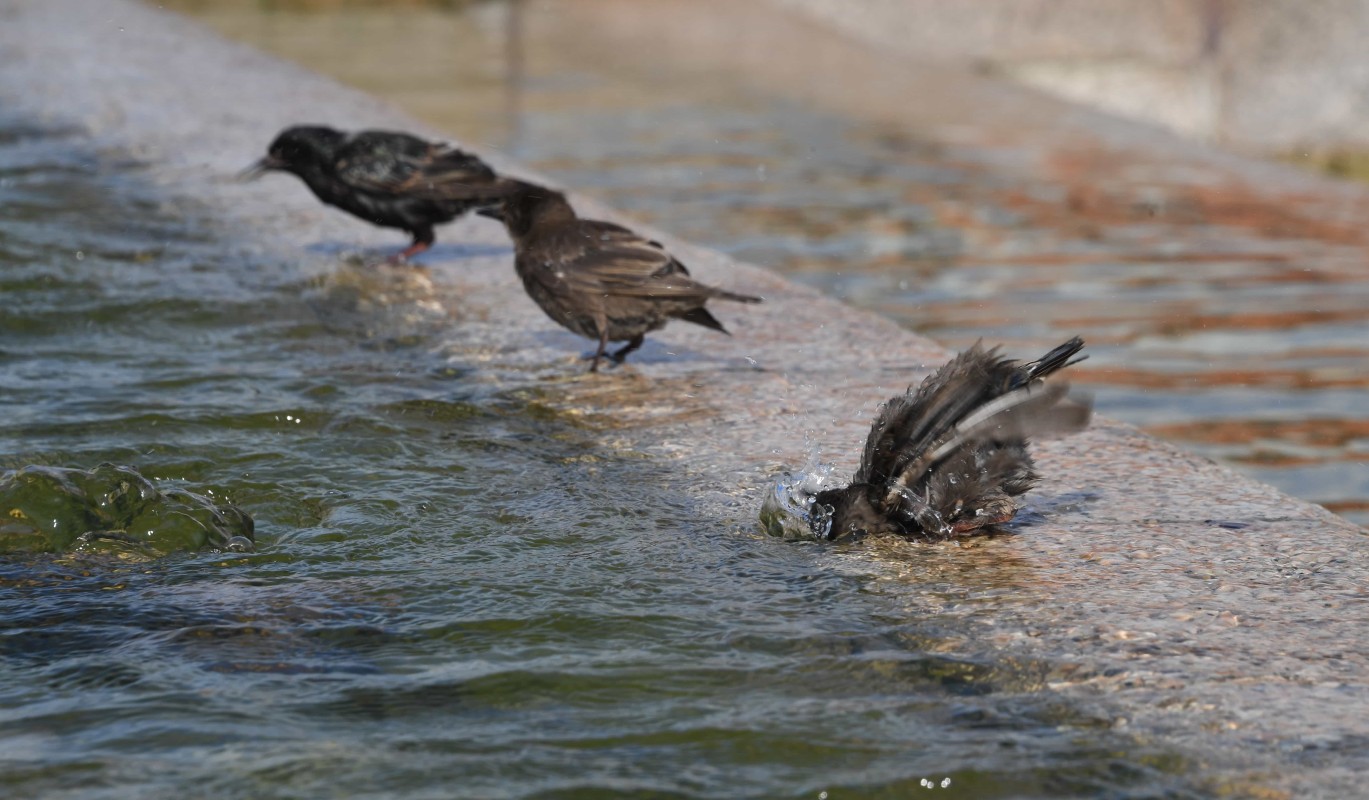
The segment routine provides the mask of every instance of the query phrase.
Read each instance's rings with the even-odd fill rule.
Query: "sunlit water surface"
[[[179,3],[235,36],[393,100],[469,143],[509,150],[525,164],[675,234],[776,269],[859,306],[879,311],[958,350],[977,340],[1005,343],[1013,354],[1036,354],[1074,334],[1084,335],[1093,356],[1074,373],[1098,395],[1098,408],[1363,523],[1369,522],[1369,291],[1360,251],[1321,245],[1277,219],[1253,237],[1243,219],[1228,219],[1183,199],[1153,208],[1145,195],[1118,202],[1095,187],[1013,181],[921,141],[914,132],[826,112],[759,90],[746,74],[710,70],[706,45],[696,59],[673,32],[680,3],[600,4],[610,13],[661,17],[649,37],[600,34],[593,13],[567,13],[576,0],[525,1],[517,48],[511,51],[506,3],[416,4],[402,10],[350,3],[320,3],[313,13],[289,3]],[[804,81],[801,47],[773,55]],[[523,75],[511,94],[509,75]]]
[[[0,782],[7,797],[538,797],[906,797],[933,789],[936,797],[1184,797],[1199,768],[1067,706],[1045,688],[1052,666],[1003,659],[965,639],[972,629],[918,610],[917,595],[953,591],[933,576],[890,584],[817,562],[832,551],[757,534],[754,508],[695,509],[661,464],[601,448],[596,432],[537,407],[523,393],[469,388],[427,346],[423,329],[388,331],[389,320],[340,316],[329,297],[352,267],[302,279],[296,266],[253,257],[183,197],[173,203],[150,187],[155,166],[89,148],[79,135],[0,118],[0,386],[0,466],[132,464],[164,485],[190,484],[234,501],[257,516],[258,552],[170,557],[140,564],[47,557],[0,559]],[[986,575],[956,580],[956,604],[991,612],[998,589]]]

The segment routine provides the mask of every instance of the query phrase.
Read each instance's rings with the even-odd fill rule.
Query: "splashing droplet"
[[[771,535],[787,540],[816,540],[825,539],[830,530],[832,508],[814,503],[816,494],[836,484],[832,477],[835,465],[820,463],[818,448],[812,446],[804,466],[798,471],[784,473],[772,488],[762,505],[760,516],[763,529]]]

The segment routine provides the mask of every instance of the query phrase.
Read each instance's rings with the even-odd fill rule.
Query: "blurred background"
[[[671,233],[776,270],[958,349],[980,338],[1029,356],[1073,334],[1084,335],[1094,356],[1076,374],[1098,397],[1100,409],[1365,524],[1369,521],[1369,245],[1362,230],[1364,195],[1314,178],[1369,176],[1369,62],[1361,53],[1369,26],[1369,0],[980,0],[974,4],[918,0],[430,0],[169,0],[159,4],[205,21],[221,32],[393,101],[463,144],[508,154],[559,182]],[[944,71],[945,84],[903,85],[897,66],[910,58]],[[1015,84],[1026,89],[977,91],[971,104],[955,94],[966,81]],[[1268,170],[1207,148],[1261,160]]]

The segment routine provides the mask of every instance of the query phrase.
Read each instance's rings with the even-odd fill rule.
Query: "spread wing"
[[[986,351],[977,343],[926,379],[918,389],[890,399],[880,410],[867,441],[857,476],[858,481],[879,484],[899,476],[921,457],[961,419],[983,401],[988,392],[987,367],[998,360],[994,350]]]
[[[343,182],[354,188],[375,194],[432,199],[476,199],[489,196],[500,183],[494,171],[476,156],[446,144],[429,142],[404,133],[383,131],[366,131],[356,135],[341,148],[335,162],[336,173]]]
[[[868,439],[858,479],[888,486],[883,502],[888,508],[899,503],[905,489],[919,485],[940,464],[966,448],[974,448],[985,442],[1024,443],[1029,437],[1056,435],[1085,428],[1092,410],[1088,404],[1066,402],[1069,384],[1061,381],[1045,382],[1036,377],[1060,369],[1084,344],[1073,339],[1028,368],[1025,385],[1009,389],[1010,381],[1020,369],[1013,360],[998,357],[996,350],[983,350],[978,344],[965,351],[924,381],[915,394],[894,398],[884,407]]]

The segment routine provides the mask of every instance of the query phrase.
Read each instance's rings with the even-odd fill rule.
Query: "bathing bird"
[[[349,134],[325,126],[293,126],[282,131],[269,146],[267,155],[240,174],[247,180],[271,171],[284,171],[298,175],[320,200],[376,225],[402,229],[413,235],[413,244],[389,260],[400,263],[430,247],[435,242],[434,225],[450,221],[472,209],[497,202],[507,184],[478,157],[446,144],[431,142],[403,132],[369,130]]]
[[[848,487],[817,492],[809,519],[816,533],[834,539],[884,532],[912,538],[943,539],[1012,520],[1018,509],[1014,499],[1028,491],[1038,479],[1028,447],[1028,438],[1076,432],[1088,426],[1092,403],[1067,397],[1068,383],[1044,379],[1061,369],[1084,359],[1073,359],[1085,343],[1076,336],[1032,363],[1020,364],[976,343],[912,389],[885,402],[873,423],[858,469]]]
[[[607,355],[617,365],[641,346],[646,333],[661,329],[669,320],[680,319],[728,334],[723,325],[704,307],[713,298],[745,303],[759,303],[761,298],[712,287],[692,279],[686,267],[660,244],[612,222],[579,218],[562,192],[518,180],[499,206],[481,209],[479,214],[503,220],[515,245],[515,268],[528,294],[550,318],[569,330],[599,342],[590,370],[596,372],[610,341],[627,341],[626,345]]]

